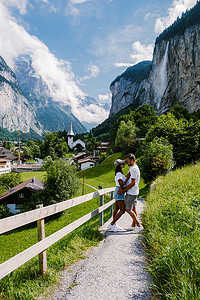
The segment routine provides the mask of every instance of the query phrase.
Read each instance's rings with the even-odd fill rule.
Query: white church
[[[83,151],[84,150],[86,149],[85,144],[82,140],[79,139],[74,142],[73,139],[74,135],[72,127],[72,122],[70,122],[70,129],[68,133],[68,146],[72,149],[78,149],[78,147],[81,147]]]

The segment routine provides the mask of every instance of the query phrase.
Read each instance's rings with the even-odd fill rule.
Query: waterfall
[[[167,42],[167,44],[164,56],[161,63],[159,68],[158,71],[157,75],[157,79],[155,83],[156,99],[156,105],[157,109],[158,109],[160,105],[161,99],[163,96],[165,90],[167,86],[167,68],[168,54],[169,42]]]

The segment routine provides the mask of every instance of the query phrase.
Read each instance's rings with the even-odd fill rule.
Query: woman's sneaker
[[[140,226],[135,226],[134,229],[135,227],[135,232],[138,233],[140,232],[144,229],[142,225]]]
[[[114,223],[114,225],[110,224],[109,223],[108,227],[111,231],[116,232],[117,232],[117,228],[116,227]]]
[[[118,230],[122,230],[123,228],[116,223],[115,225],[117,229]]]

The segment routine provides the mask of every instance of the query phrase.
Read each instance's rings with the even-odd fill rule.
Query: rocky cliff
[[[41,124],[37,120],[36,115],[34,110],[24,95],[19,85],[15,75],[13,71],[9,67],[3,59],[4,58],[0,57],[0,126],[9,130],[10,131],[20,130],[26,133],[32,130],[41,135],[42,133],[42,128]]]
[[[191,112],[200,109],[200,1],[195,7],[184,15],[169,28],[162,33],[156,40],[152,63],[148,62],[143,62],[126,70],[122,75],[117,77],[111,84],[110,88],[112,95],[112,106],[110,111],[110,115],[131,104],[136,107],[143,104],[154,105],[159,115],[169,111],[174,104],[179,104],[186,108]],[[143,76],[136,76],[142,72]]]

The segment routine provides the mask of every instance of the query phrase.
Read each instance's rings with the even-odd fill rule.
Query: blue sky
[[[31,57],[34,69],[47,85],[50,93],[56,101],[71,105],[73,113],[81,120],[100,123],[107,117],[107,113],[101,108],[93,106],[89,108],[81,106],[79,99],[87,95],[95,98],[98,102],[102,103],[111,101],[109,86],[111,82],[129,66],[133,65],[143,60],[151,60],[156,36],[172,23],[184,11],[196,5],[196,0],[167,0],[163,1],[157,0],[51,0],[1,0],[0,5],[0,54],[10,66],[14,68],[14,61],[20,57]]]

